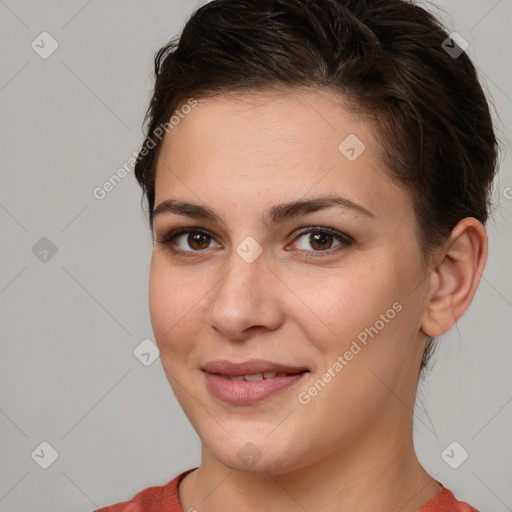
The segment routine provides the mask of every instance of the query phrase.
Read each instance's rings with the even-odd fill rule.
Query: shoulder
[[[98,509],[93,512],[183,512],[178,497],[178,486],[181,479],[196,468],[194,468],[180,474],[163,486],[152,486],[141,491],[128,501],[122,502]]]
[[[443,486],[442,491],[431,501],[418,512],[478,512],[478,510],[464,502],[458,501],[452,492]]]

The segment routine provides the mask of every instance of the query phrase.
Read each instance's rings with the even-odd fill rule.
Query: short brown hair
[[[198,98],[226,93],[270,89],[326,88],[342,94],[363,114],[372,116],[381,135],[385,161],[391,175],[411,193],[417,219],[420,245],[425,255],[442,243],[455,225],[464,217],[474,217],[483,223],[487,220],[491,184],[495,173],[498,148],[488,104],[473,65],[465,51],[456,57],[446,51],[443,43],[449,36],[439,21],[424,9],[404,0],[213,0],[196,11],[187,22],[180,36],[159,50],[155,57],[155,88],[146,117],[147,137],[136,163],[135,174],[148,201],[150,227],[154,208],[156,163],[162,140],[154,141],[155,130],[170,119],[176,109],[191,97]],[[424,368],[434,346],[429,338],[422,364]]]

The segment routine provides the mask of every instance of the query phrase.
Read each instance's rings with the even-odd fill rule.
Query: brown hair
[[[464,217],[473,217],[485,224],[488,214],[490,188],[495,172],[498,149],[488,105],[474,67],[466,53],[448,53],[445,46],[448,35],[438,20],[424,9],[403,0],[213,0],[196,11],[187,22],[180,36],[159,50],[155,57],[155,88],[146,117],[148,134],[135,166],[135,175],[148,201],[150,228],[155,196],[155,170],[161,139],[155,142],[155,131],[169,120],[177,108],[189,99],[228,93],[272,89],[326,88],[341,94],[363,114],[372,116],[381,135],[385,161],[391,175],[410,192],[416,213],[420,245],[425,255],[442,243],[455,225]],[[429,338],[422,363],[424,368],[433,349],[433,340]]]

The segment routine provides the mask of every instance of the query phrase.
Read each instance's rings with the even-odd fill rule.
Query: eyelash
[[[332,228],[326,227],[312,227],[303,228],[299,230],[292,241],[293,242],[305,235],[311,233],[318,233],[330,235],[339,240],[342,244],[333,248],[325,250],[314,250],[310,251],[304,250],[299,250],[299,252],[303,252],[305,257],[314,258],[322,257],[322,255],[330,255],[339,250],[352,245],[354,241],[351,237],[346,234]],[[214,241],[214,237],[207,231],[201,228],[194,227],[188,228],[178,228],[156,239],[156,242],[169,248],[173,253],[187,257],[195,256],[198,253],[204,252],[208,249],[198,250],[183,250],[174,248],[174,239],[184,234],[197,233],[203,234]]]

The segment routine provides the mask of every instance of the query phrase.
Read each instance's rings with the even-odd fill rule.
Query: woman
[[[131,501],[100,509],[111,512],[254,510],[291,511],[474,511],[427,473],[413,452],[412,415],[419,375],[431,355],[435,338],[448,331],[470,306],[484,269],[487,253],[486,222],[489,190],[495,171],[497,147],[488,105],[460,39],[449,37],[437,20],[421,8],[400,0],[215,0],[200,8],[187,23],[180,38],[160,50],[155,59],[156,83],[148,114],[148,136],[137,160],[136,175],[147,198],[154,246],[149,285],[151,319],[164,370],[179,402],[202,442],[201,466],[177,476],[166,485],[142,490]]]

